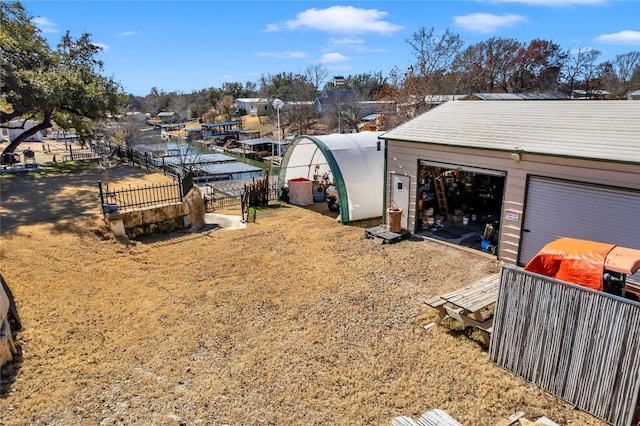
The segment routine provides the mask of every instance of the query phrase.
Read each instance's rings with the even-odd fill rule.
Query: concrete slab
[[[242,216],[211,213],[205,213],[205,225],[214,226],[220,230],[232,230],[245,229],[247,224],[242,222]]]

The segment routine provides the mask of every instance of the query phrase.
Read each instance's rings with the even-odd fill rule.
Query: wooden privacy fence
[[[503,266],[489,352],[492,361],[594,416],[617,426],[631,426],[640,386],[640,303],[559,281],[513,267]]]

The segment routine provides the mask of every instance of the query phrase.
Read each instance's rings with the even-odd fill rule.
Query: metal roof
[[[284,145],[288,144],[288,141],[279,141],[268,138],[255,138],[253,139],[247,139],[238,141],[239,144],[248,146],[252,146],[266,144],[270,144],[278,146],[279,145]]]
[[[461,101],[445,103],[382,135],[381,139],[515,152],[640,164],[640,102],[628,101],[551,101],[541,100],[536,102],[512,100],[508,101]]]
[[[231,174],[238,173],[243,173],[263,171],[261,168],[254,166],[241,162],[227,162],[229,163],[208,164],[198,165],[197,167],[198,169],[211,175]]]
[[[560,93],[473,93],[468,97],[476,97],[483,100],[565,100],[569,98],[567,96]]]
[[[380,115],[379,113],[372,113],[361,118],[362,121],[372,121],[377,119],[381,116]]]
[[[176,156],[170,157],[164,157],[153,159],[157,162],[161,164],[182,165],[180,164],[189,165],[197,164],[196,165],[215,163],[220,163],[236,161],[235,157],[230,156],[218,153],[212,154],[194,154],[181,157]]]
[[[247,139],[238,141],[238,143],[243,145],[250,146],[260,145],[269,143],[272,144],[277,144],[277,141],[274,140],[269,138],[254,138],[252,139]]]
[[[205,123],[201,124],[202,127],[211,128],[223,126],[240,125],[242,124],[242,121],[225,121],[223,122]]]

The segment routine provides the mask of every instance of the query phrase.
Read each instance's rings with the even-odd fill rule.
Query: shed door
[[[640,191],[636,191],[537,177],[531,177],[528,184],[527,198],[524,213],[523,233],[519,258],[520,264],[524,265],[534,257],[545,244],[561,237],[568,237],[601,242],[632,248],[640,248]]]
[[[390,207],[397,207],[402,209],[401,224],[401,229],[408,229],[408,213],[410,197],[409,196],[409,191],[410,177],[408,176],[396,174],[391,174]]]

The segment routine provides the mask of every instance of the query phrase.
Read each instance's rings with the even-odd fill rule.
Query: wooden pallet
[[[410,235],[409,231],[405,230],[402,230],[398,233],[389,231],[386,225],[383,225],[365,229],[365,237],[374,239],[378,243],[382,244],[389,243],[395,243],[400,241]]]

